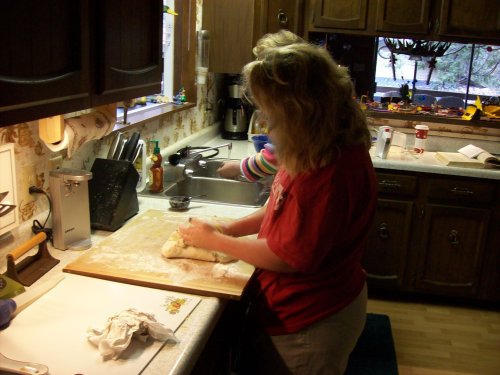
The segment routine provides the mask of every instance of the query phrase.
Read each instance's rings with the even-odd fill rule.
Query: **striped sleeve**
[[[267,176],[276,174],[278,168],[277,161],[273,152],[265,148],[257,154],[246,158],[241,161],[240,165],[240,169],[243,176],[248,180],[253,182]]]

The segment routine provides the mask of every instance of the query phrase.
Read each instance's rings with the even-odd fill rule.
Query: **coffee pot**
[[[247,127],[248,127],[246,115],[242,99],[242,86],[235,84],[228,86],[228,97],[226,102],[226,106],[224,118],[224,122],[222,134],[222,139],[243,140],[247,138]]]

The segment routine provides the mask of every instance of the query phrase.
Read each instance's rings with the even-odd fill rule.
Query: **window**
[[[157,94],[164,95],[171,99],[181,88],[185,89],[187,101],[196,103],[197,98],[195,82],[196,28],[196,0],[163,0],[163,4],[174,10],[178,15],[163,13],[163,44],[162,48],[164,65],[163,67],[162,86],[162,92]],[[131,107],[128,113],[131,114],[153,110],[163,104],[153,104],[148,102],[146,105],[138,105]],[[119,106],[117,112],[117,116],[120,121],[124,121],[123,114],[123,108]]]
[[[174,75],[174,46],[175,40],[174,36],[175,18],[177,16],[164,12],[163,15],[163,41],[162,45],[163,59],[164,64],[163,69],[162,90],[161,94],[170,98],[175,94],[173,85],[174,83],[173,79]],[[164,9],[166,7],[175,10],[175,4],[174,0],[163,0]]]
[[[408,83],[410,89],[415,88],[417,93],[430,94],[437,97],[450,96],[457,96],[471,103],[475,101],[477,95],[486,98],[500,95],[500,46],[491,46],[487,45],[434,42],[433,47],[441,47],[447,50],[433,61],[432,57],[422,56],[418,54],[401,53],[391,54],[391,47],[394,51],[394,46],[400,50],[410,50],[410,46],[414,45],[414,50],[419,50],[418,41],[387,38],[378,38],[378,45],[376,67],[376,97],[380,96],[382,92],[393,91],[400,88],[402,84]],[[420,43],[427,43],[425,40]],[[393,56],[395,60],[393,65]]]

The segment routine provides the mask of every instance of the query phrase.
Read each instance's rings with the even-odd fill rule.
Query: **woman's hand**
[[[239,238],[233,237],[223,230],[230,230],[230,227],[217,224],[213,224],[197,219],[192,218],[189,225],[184,225],[179,227],[179,231],[186,245],[200,247],[208,250],[219,251],[244,261],[257,267],[277,272],[293,272],[296,271],[292,268],[280,258],[269,248],[265,239],[257,239]],[[229,235],[221,235],[217,233],[226,233]],[[248,223],[248,221],[243,220],[242,223]]]
[[[216,224],[212,224],[195,218],[189,218],[189,225],[183,225],[179,226],[179,231],[186,245],[198,247],[202,247],[206,248],[207,243],[210,236],[215,232],[223,232],[220,226]]]
[[[235,179],[239,176],[241,175],[240,166],[240,162],[238,161],[225,161],[220,168],[217,169],[217,174],[218,172],[220,176],[224,178]]]

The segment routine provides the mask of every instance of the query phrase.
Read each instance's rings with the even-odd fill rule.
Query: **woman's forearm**
[[[280,258],[269,248],[265,239],[261,239],[237,238],[222,234],[214,231],[210,236],[209,245],[205,247],[208,249],[222,252],[242,260],[247,263],[251,264],[258,268],[264,269],[276,272],[292,272],[296,271],[292,268]]]
[[[235,237],[239,237],[258,233],[265,214],[265,206],[251,214],[242,218],[232,221],[234,222],[229,223],[224,226],[223,233]]]

